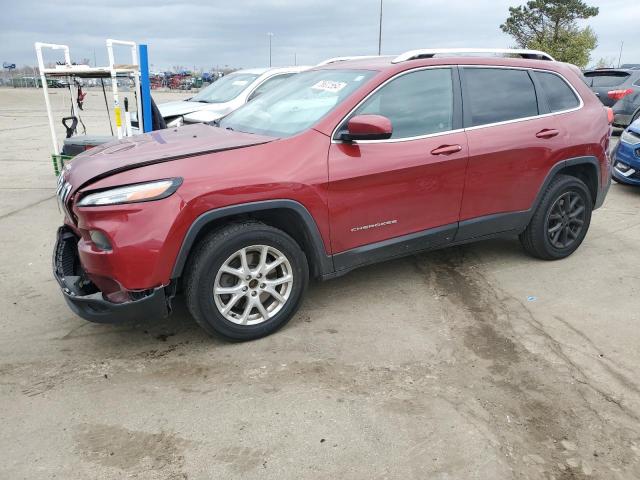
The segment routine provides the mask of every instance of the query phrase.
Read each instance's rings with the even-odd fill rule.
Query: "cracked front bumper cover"
[[[149,318],[163,318],[168,315],[169,309],[164,287],[160,287],[147,291],[141,298],[121,303],[113,303],[105,299],[102,293],[88,280],[81,267],[78,255],[77,244],[77,238],[69,227],[59,227],[57,235],[57,239],[53,254],[53,274],[61,288],[65,300],[73,312],[86,320],[97,323],[118,323]]]

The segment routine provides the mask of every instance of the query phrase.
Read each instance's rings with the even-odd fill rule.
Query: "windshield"
[[[363,70],[333,70],[327,69],[301,73],[291,78],[232,113],[220,122],[221,127],[245,132],[278,137],[286,137],[294,135],[312,126],[370,78],[376,72]]]
[[[210,85],[189,100],[194,102],[215,103],[222,103],[227,102],[235,98],[250,85],[260,75],[247,73],[233,73],[221,78]]]

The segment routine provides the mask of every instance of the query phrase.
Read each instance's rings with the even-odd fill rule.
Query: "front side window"
[[[465,115],[470,126],[476,126],[535,116],[539,114],[535,87],[527,71],[515,69],[485,68],[472,68],[466,67],[464,71],[465,94],[464,101]]]
[[[546,97],[549,108],[552,112],[557,112],[574,108],[579,106],[580,102],[573,91],[563,79],[557,75],[550,73],[537,71],[535,74],[541,86]]]
[[[226,117],[220,123],[220,127],[250,133],[279,137],[289,137],[308,129],[342,102],[377,72],[366,70],[349,70],[323,69],[302,72],[263,94]]]
[[[233,100],[251,85],[259,75],[246,73],[232,73],[216,81],[191,98],[189,101],[207,103],[224,103]]]
[[[453,96],[452,73],[450,68],[438,68],[421,70],[400,75],[382,87],[365,101],[351,116],[366,114],[373,114],[385,116],[390,120],[393,128],[392,139],[409,138],[451,130],[453,121]]]

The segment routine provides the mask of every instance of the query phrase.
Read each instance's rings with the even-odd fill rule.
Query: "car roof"
[[[585,70],[583,74],[602,73],[606,74],[609,73],[623,73],[630,74],[640,72],[640,70],[633,68],[598,68],[596,69]]]
[[[237,70],[231,73],[241,73],[261,75],[265,74],[288,73],[296,73],[311,68],[308,66],[290,66],[288,67],[283,67],[261,68],[253,68]]]
[[[428,58],[418,58],[394,63],[396,56],[365,57],[336,61],[316,66],[314,69],[356,69],[384,71],[388,70],[399,71],[422,67],[448,65],[476,65],[499,66],[556,70],[562,65],[569,65],[562,62],[538,59],[518,58],[499,56],[480,56],[462,55],[436,56]]]

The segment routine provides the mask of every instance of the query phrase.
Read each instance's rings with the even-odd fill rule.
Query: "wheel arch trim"
[[[597,186],[596,198],[593,199],[595,203],[593,208],[595,209],[602,205],[606,191],[602,186],[601,171],[601,166],[596,156],[580,156],[562,160],[555,164],[549,171],[539,190],[529,211],[530,215],[529,220],[534,213],[540,203],[547,188],[555,176],[562,170],[568,167],[583,165],[589,165],[595,168]]]
[[[288,199],[274,199],[227,206],[207,211],[198,216],[189,227],[184,237],[172,270],[171,279],[176,279],[182,276],[189,255],[200,232],[210,223],[228,217],[243,215],[269,210],[288,210],[300,218],[311,243],[312,251],[304,252],[312,257],[320,275],[325,275],[334,271],[332,256],[326,254],[325,244],[314,218],[304,205],[294,200]]]

